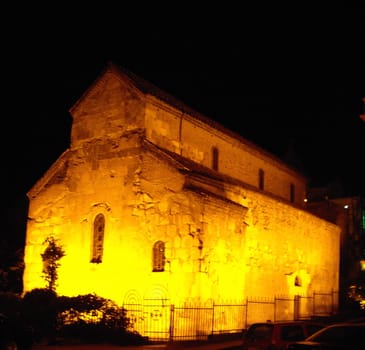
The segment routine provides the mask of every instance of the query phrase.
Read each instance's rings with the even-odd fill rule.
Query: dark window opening
[[[260,190],[264,190],[264,171],[261,169],[259,169],[259,188]]]
[[[105,223],[105,219],[103,214],[99,214],[95,217],[93,229],[92,246],[92,252],[91,263],[101,263],[102,261],[103,253],[104,237]]]
[[[219,152],[217,147],[212,147],[212,166],[213,170],[214,170],[218,171],[218,164]]]
[[[302,284],[300,279],[297,275],[295,278],[295,286],[301,286]]]
[[[290,201],[292,204],[295,200],[295,187],[292,183],[290,186]]]
[[[164,271],[165,263],[165,243],[161,241],[158,241],[154,244],[153,249],[153,272],[160,272]]]

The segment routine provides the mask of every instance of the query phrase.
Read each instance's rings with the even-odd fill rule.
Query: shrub
[[[67,297],[63,296],[58,298],[58,334],[61,338],[83,343],[103,343],[107,342],[113,344],[140,344],[144,342],[144,338],[140,335],[129,330],[130,324],[126,315],[126,311],[110,300],[98,296],[94,294],[87,294],[74,297]]]
[[[12,318],[16,319],[20,316],[22,303],[22,298],[18,295],[14,293],[8,292],[0,292],[0,313],[7,316],[8,318]]]
[[[32,342],[48,341],[49,345],[61,339],[66,342],[75,343],[106,343],[122,345],[131,344],[137,345],[145,343],[145,339],[140,335],[130,330],[130,322],[126,315],[126,310],[119,306],[111,300],[100,297],[94,294],[81,295],[73,297],[59,296],[52,290],[47,288],[43,289],[34,289],[28,292],[22,297],[12,293],[0,293],[0,313],[12,318],[16,324],[20,324],[30,326],[31,332]]]
[[[47,338],[49,342],[53,342],[56,334],[57,318],[57,297],[56,293],[48,289],[34,289],[26,293],[23,297],[22,309],[24,322],[33,327],[35,337],[37,341]]]

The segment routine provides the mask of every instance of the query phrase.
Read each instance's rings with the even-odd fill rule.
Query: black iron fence
[[[186,304],[179,306],[171,304],[168,300],[162,299],[147,300],[142,304],[124,304],[128,317],[134,330],[152,341],[174,341],[197,340],[206,340],[217,335],[240,333],[254,322],[270,320],[277,321],[307,319],[319,316],[330,316],[338,313],[338,292],[320,293],[314,292],[312,296],[276,297],[271,299],[255,298],[248,298],[240,303],[209,303],[209,305],[200,305]]]

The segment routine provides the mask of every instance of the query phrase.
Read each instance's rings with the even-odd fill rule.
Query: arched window
[[[153,272],[160,272],[164,271],[165,263],[165,243],[161,241],[158,241],[154,244],[153,249],[153,259],[152,264],[153,262]]]
[[[295,278],[294,285],[297,286],[301,286],[302,284],[301,280],[297,275]]]
[[[103,214],[99,214],[95,217],[94,222],[93,228],[92,247],[92,253],[91,262],[94,263],[100,263],[102,262],[103,252],[104,238],[105,222],[105,218]]]

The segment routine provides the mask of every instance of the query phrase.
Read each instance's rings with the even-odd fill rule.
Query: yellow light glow
[[[267,155],[193,116],[166,104],[163,100],[136,90],[131,81],[112,68],[106,71],[96,85],[92,86],[72,110],[73,120],[70,149],[65,152],[30,191],[25,253],[24,292],[47,285],[42,278],[42,254],[45,248],[42,243],[51,233],[64,248],[65,255],[59,262],[57,289],[59,295],[74,296],[92,293],[113,300],[119,305],[143,305],[151,309],[140,317],[136,327],[144,332],[156,324],[155,320],[167,314],[166,305],[208,305],[226,302],[241,304],[249,298],[272,298],[276,295],[313,297],[313,292],[338,291],[340,228],[302,209],[306,185],[304,179]],[[163,242],[165,257],[163,271],[153,271],[153,248],[156,242]],[[219,167],[212,174],[211,164],[212,144],[219,149]],[[265,191],[257,189],[257,169],[265,168]],[[293,317],[294,308],[287,307],[277,311],[277,318]],[[287,184],[295,184],[296,202],[290,203]],[[250,321],[272,318],[258,312],[251,316]],[[216,326],[223,328],[229,322],[223,315]],[[195,329],[197,333],[211,331],[211,326],[207,320],[206,329]],[[184,314],[181,318],[193,329],[195,325]],[[160,329],[168,334],[169,326],[167,321]],[[308,303],[302,307],[309,313],[313,310]],[[331,299],[322,303],[329,309]],[[238,329],[242,327],[241,323],[234,326]],[[189,160],[185,166],[184,157]]]

